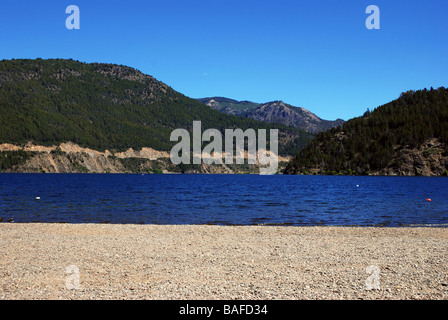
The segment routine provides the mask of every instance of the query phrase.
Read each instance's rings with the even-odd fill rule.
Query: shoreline
[[[78,171],[80,172],[50,172],[28,171],[0,171],[0,174],[35,174],[58,175],[66,175],[64,174],[73,175],[261,175],[256,172],[215,172],[211,173],[201,172],[179,172],[169,171],[158,173],[145,171],[137,172],[96,172],[92,171],[86,172]],[[440,175],[403,175],[381,174],[371,174],[367,175],[363,174],[356,175],[344,174],[292,174],[281,172],[280,171],[274,174],[264,175],[261,176],[311,176],[320,177],[324,176],[329,177],[389,177],[393,178],[399,177],[422,178],[448,178],[446,174]]]
[[[341,226],[273,226],[172,225],[37,223],[0,223],[0,299],[122,299],[179,300],[228,299],[245,300],[350,299],[448,299],[448,229],[443,227],[363,227]],[[75,274],[66,271],[69,266],[75,266],[79,272],[79,288],[71,288],[67,286]],[[368,288],[372,283],[372,277],[378,280],[377,286]]]
[[[188,223],[183,224],[163,223],[141,223],[129,222],[129,223],[105,221],[101,222],[79,222],[57,221],[53,222],[43,221],[35,221],[17,222],[12,219],[7,219],[3,217],[0,217],[0,225],[3,224],[38,224],[61,225],[103,225],[144,226],[161,226],[170,227],[183,226],[198,227],[205,226],[228,227],[276,227],[281,228],[285,227],[302,228],[381,228],[386,228],[384,229],[393,228],[399,229],[408,228],[410,229],[415,228],[448,228],[448,223],[439,223],[417,224],[395,225],[387,225],[383,223],[368,225],[358,225],[354,224],[350,225],[328,225],[324,224],[318,225],[301,225],[289,223],[280,224],[282,223],[238,224],[226,224],[204,223],[200,224]]]

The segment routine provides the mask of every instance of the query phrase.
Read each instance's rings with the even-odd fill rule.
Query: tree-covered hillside
[[[72,60],[56,59],[44,60],[0,60],[0,143],[24,144],[31,140],[34,144],[47,145],[57,145],[63,142],[71,141],[82,146],[100,150],[106,149],[120,151],[130,148],[139,149],[143,147],[149,147],[159,150],[170,150],[175,143],[170,141],[170,133],[177,128],[183,128],[191,131],[193,120],[202,120],[202,129],[215,128],[222,131],[234,128],[279,129],[279,152],[284,155],[297,153],[313,136],[298,129],[279,125],[271,125],[249,119],[223,114],[177,92],[165,84],[130,67],[108,64],[93,63],[89,64]]]
[[[367,174],[388,167],[400,168],[405,160],[404,156],[399,157],[399,151],[405,148],[409,150],[417,150],[422,144],[431,139],[439,142],[444,148],[430,151],[423,149],[423,157],[429,157],[428,152],[438,152],[444,157],[448,156],[448,93],[448,89],[442,87],[438,89],[411,91],[402,94],[399,98],[372,111],[367,111],[363,116],[348,121],[344,125],[319,134],[288,164],[285,173],[293,174],[299,173],[338,174]]]

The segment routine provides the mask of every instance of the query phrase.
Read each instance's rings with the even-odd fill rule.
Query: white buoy
[[[37,200],[38,200],[42,199],[39,197],[34,198]]]
[[[355,185],[358,187],[359,187],[359,185]]]

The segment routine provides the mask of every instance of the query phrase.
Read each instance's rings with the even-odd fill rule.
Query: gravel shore
[[[0,299],[7,299],[274,299],[448,299],[448,228],[289,227],[259,226],[122,225],[106,224],[34,224],[0,223]]]

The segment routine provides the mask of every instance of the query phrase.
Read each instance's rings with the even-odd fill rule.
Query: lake
[[[138,174],[0,174],[0,215],[2,221],[29,222],[169,224],[263,225],[283,225],[306,226],[322,225],[359,226],[448,226],[448,178],[410,177],[323,176],[254,175]]]

